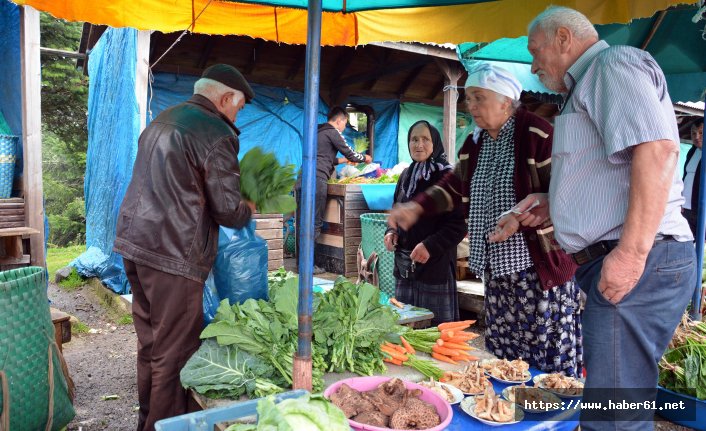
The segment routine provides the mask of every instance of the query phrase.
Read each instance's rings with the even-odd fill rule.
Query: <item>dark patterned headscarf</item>
[[[422,120],[415,123],[409,128],[407,141],[408,145],[408,152],[412,131],[417,125],[422,124],[426,125],[430,132],[433,145],[432,155],[426,161],[420,162],[413,161],[408,170],[408,174],[402,186],[402,190],[406,201],[412,198],[416,191],[422,191],[432,184],[428,184],[432,174],[436,172],[442,172],[453,168],[448,162],[443,146],[443,143],[439,131],[427,121]]]

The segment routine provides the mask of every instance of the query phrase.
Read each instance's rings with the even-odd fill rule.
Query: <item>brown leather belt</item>
[[[577,265],[583,265],[592,261],[593,260],[606,255],[614,248],[618,245],[618,240],[608,240],[595,243],[578,252],[570,255]],[[676,239],[671,235],[660,235],[655,238],[655,243],[665,241],[673,241]]]

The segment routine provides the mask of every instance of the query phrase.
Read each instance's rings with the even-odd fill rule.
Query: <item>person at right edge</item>
[[[684,192],[685,202],[682,209],[682,213],[687,220],[693,235],[696,238],[698,206],[698,198],[700,187],[701,166],[703,137],[703,118],[692,123],[691,128],[691,136],[693,147],[687,152],[684,168],[684,174],[682,178],[684,182]]]
[[[577,283],[588,294],[583,318],[584,356],[587,372],[583,402],[642,402],[655,400],[659,362],[694,292],[697,273],[692,233],[680,210],[683,203],[682,182],[676,170],[679,153],[679,133],[664,74],[650,54],[632,47],[612,46],[601,40],[591,22],[579,12],[565,7],[550,7],[535,18],[528,27],[528,48],[533,57],[532,70],[547,88],[565,95],[565,105],[555,121],[551,176],[549,193],[531,195],[516,206],[521,212],[539,198],[540,206],[516,218],[522,225],[534,226],[552,217],[557,240],[579,265],[576,275]],[[654,410],[645,407],[629,409],[581,409],[581,430],[653,430]],[[518,223],[500,220],[498,236],[511,233]]]
[[[336,106],[330,110],[327,116],[327,122],[318,125],[317,138],[316,183],[314,225],[314,243],[321,233],[327,197],[328,181],[334,173],[336,165],[349,161],[355,163],[369,163],[373,160],[370,155],[358,153],[348,146],[343,136],[348,120],[348,115],[343,108]],[[295,194],[297,202],[296,217],[296,246],[297,256],[299,256],[299,240],[301,209],[301,195],[302,179],[300,174],[295,187]],[[313,273],[318,274],[325,272],[321,267],[314,266]],[[335,157],[339,151],[345,158]]]

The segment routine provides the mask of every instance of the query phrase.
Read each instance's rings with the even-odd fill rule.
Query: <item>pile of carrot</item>
[[[433,361],[424,360],[417,357],[415,349],[406,341],[404,337],[400,337],[403,346],[387,342],[384,342],[380,347],[384,357],[383,360],[388,363],[402,366],[403,365],[414,368],[426,376],[437,380],[443,376],[444,371],[437,367]]]
[[[467,344],[479,335],[463,331],[475,323],[475,319],[456,322],[448,322],[440,324],[437,327],[440,333],[440,337],[436,341],[432,348],[431,356],[437,360],[457,365],[459,361],[475,361],[480,358],[466,353],[474,348]]]

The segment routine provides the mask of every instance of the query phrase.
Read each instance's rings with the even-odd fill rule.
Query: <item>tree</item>
[[[83,193],[87,145],[87,119],[88,79],[76,66],[76,60],[53,54],[42,53],[42,122],[43,144],[43,174],[45,198],[45,208],[50,226],[49,243],[59,246],[85,243],[85,207]],[[41,45],[45,47],[70,51],[78,51],[83,24],[67,22],[42,13],[40,19]]]

